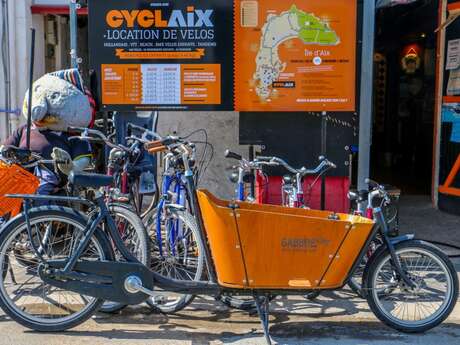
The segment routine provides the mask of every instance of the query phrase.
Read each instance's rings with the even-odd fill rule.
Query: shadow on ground
[[[366,302],[357,298],[351,291],[343,290],[335,292],[325,292],[317,300],[309,301],[300,296],[294,298],[280,297],[271,303],[270,331],[273,338],[278,344],[323,344],[334,344],[338,341],[353,344],[361,344],[366,340],[385,343],[392,341],[396,343],[410,344],[416,342],[422,344],[432,344],[432,339],[441,336],[448,339],[443,345],[460,343],[460,325],[449,321],[426,334],[410,335],[398,332],[385,326],[370,314]],[[148,307],[130,307],[115,315],[99,314],[94,320],[96,325],[89,330],[68,331],[63,334],[67,337],[90,338],[122,341],[126,340],[151,341],[160,344],[167,340],[180,344],[184,343],[196,345],[233,344],[265,344],[260,323],[257,314],[229,309],[225,306],[211,299],[198,297],[190,307],[176,314],[166,315],[153,312]]]

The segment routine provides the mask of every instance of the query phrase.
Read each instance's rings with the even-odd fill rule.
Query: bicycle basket
[[[5,197],[5,194],[34,194],[39,186],[39,182],[38,178],[18,165],[12,164],[8,164],[0,160],[0,217],[3,217],[8,214],[15,216],[20,212],[22,204],[22,199],[10,198]]]

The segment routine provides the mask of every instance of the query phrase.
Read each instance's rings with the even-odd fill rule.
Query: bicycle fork
[[[379,207],[374,209],[374,216],[377,223],[382,231],[382,235],[385,243],[390,253],[392,263],[394,267],[396,272],[406,285],[407,284],[411,288],[415,288],[416,284],[411,280],[403,268],[400,260],[396,252],[395,247],[388,236],[388,226],[384,216],[381,208]]]

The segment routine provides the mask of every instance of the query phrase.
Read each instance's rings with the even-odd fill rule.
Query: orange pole
[[[449,187],[453,184],[455,179],[457,175],[460,170],[460,155],[459,155],[454,165],[445,182],[444,187]]]
[[[438,161],[440,158],[437,151],[439,138],[438,134],[439,130],[439,120],[441,116],[442,100],[443,75],[444,69],[440,67],[444,64],[444,51],[440,49],[442,46],[444,50],[444,45],[442,41],[445,31],[443,30],[438,30],[437,37],[436,71],[435,98],[435,103],[434,126],[433,149],[432,172],[432,201],[434,205],[437,199],[435,195],[439,191],[435,189],[438,183],[439,182],[435,180],[438,175],[437,168],[439,171],[439,166]],[[446,0],[439,0],[438,24],[441,25],[446,9]]]

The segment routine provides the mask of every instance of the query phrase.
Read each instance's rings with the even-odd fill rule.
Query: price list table
[[[221,104],[220,73],[221,66],[217,64],[125,64],[121,65],[102,65],[102,94],[103,104],[116,104],[145,106],[168,105],[201,104]]]
[[[181,66],[178,64],[144,64],[142,67],[142,104],[157,104],[161,105],[174,104],[181,104]]]
[[[141,80],[140,82],[141,74],[139,66],[133,66],[126,69],[124,73],[124,95],[125,103],[134,104],[138,103],[141,98]]]

